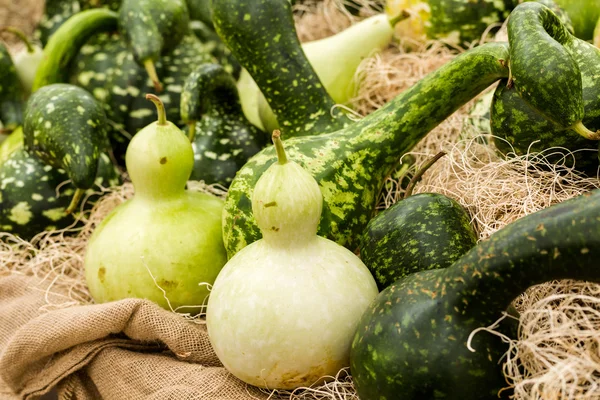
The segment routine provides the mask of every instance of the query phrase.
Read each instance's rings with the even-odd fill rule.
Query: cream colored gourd
[[[303,43],[302,48],[306,56],[326,90],[335,102],[339,104],[346,104],[357,92],[357,83],[355,76],[358,67],[365,58],[372,56],[389,44],[393,37],[395,20],[391,20],[387,15],[379,14],[368,18],[353,25],[338,34],[319,40]],[[264,96],[246,69],[243,69],[238,80],[238,88],[243,111],[248,120],[261,129],[271,132],[279,127],[276,118]]]
[[[136,134],[129,144],[126,155],[126,165],[135,189],[134,197],[114,209],[95,230],[89,241],[85,257],[85,274],[90,293],[96,302],[101,303],[131,297],[150,299],[164,308],[194,313],[204,311],[201,307],[188,308],[184,307],[205,305],[209,291],[206,284],[212,284],[226,261],[226,255],[221,234],[221,217],[223,201],[207,194],[187,191],[185,187],[193,167],[193,152],[191,144],[183,132],[165,118],[164,107],[156,95],[146,95],[157,105],[159,118]]]
[[[34,79],[39,65],[43,58],[43,49],[38,45],[31,42],[21,30],[13,27],[7,27],[2,30],[13,33],[22,41],[25,46],[26,47],[13,56],[13,61],[17,74],[25,92],[27,94],[31,93]]]
[[[375,281],[366,267],[355,254],[334,242],[316,235],[322,208],[322,195],[315,179],[297,163],[287,160],[279,135],[277,131],[273,135],[279,161],[269,167],[257,182],[252,198],[253,211],[264,238],[247,246],[230,259],[217,278],[210,295],[207,313],[207,328],[212,345],[221,362],[233,375],[252,385],[272,389],[292,389],[313,384],[349,365],[349,354],[352,338],[359,318],[378,293]]]

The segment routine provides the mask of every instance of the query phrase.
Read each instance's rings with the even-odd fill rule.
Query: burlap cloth
[[[0,278],[0,399],[35,399],[56,387],[60,399],[117,399],[121,400],[138,399],[216,399],[266,399],[268,395],[238,380],[224,369],[210,345],[205,325],[190,321],[177,314],[162,309],[149,301],[134,299],[95,305],[83,305],[47,311],[44,306],[54,297],[58,300],[69,293],[62,293],[54,288],[51,294],[46,293],[47,284],[36,278],[13,274]]]

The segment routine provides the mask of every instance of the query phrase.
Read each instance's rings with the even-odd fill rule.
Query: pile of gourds
[[[0,119],[11,134],[0,146],[0,230],[26,238],[75,223],[73,215],[89,208],[98,197],[93,188],[117,185],[125,168],[135,188],[135,196],[112,211],[95,230],[89,241],[84,266],[91,295],[97,303],[140,296],[177,311],[206,312],[208,331],[215,351],[227,369],[247,383],[272,389],[291,389],[312,384],[349,364],[360,399],[411,398],[490,398],[506,385],[498,362],[506,350],[499,337],[481,334],[470,340],[469,333],[498,319],[516,297],[533,284],[560,278],[600,280],[597,270],[600,194],[596,191],[523,218],[478,244],[465,210],[450,198],[434,193],[409,196],[375,217],[375,203],[385,181],[403,155],[446,118],[491,85],[500,81],[490,101],[490,129],[499,153],[522,152],[560,146],[575,152],[574,167],[591,174],[597,173],[600,124],[600,50],[590,43],[600,7],[596,2],[542,1],[427,1],[415,2],[387,1],[385,10],[328,39],[301,45],[295,29],[291,2],[280,0],[196,0],[48,1],[36,36],[46,45],[30,87],[23,83],[8,52],[0,46]],[[478,40],[489,24],[504,21],[508,16],[508,42],[485,43],[465,51],[365,118],[355,122],[334,105],[347,102],[355,93],[354,72],[363,58],[389,44],[395,32],[457,44]],[[225,201],[185,189],[189,178],[229,187]],[[516,326],[508,321],[502,329],[514,336]],[[93,196],[80,206],[85,194]]]

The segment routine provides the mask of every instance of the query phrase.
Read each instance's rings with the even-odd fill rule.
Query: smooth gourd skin
[[[97,303],[131,297],[148,298],[166,309],[184,307],[178,311],[196,313],[201,311],[209,292],[207,286],[200,283],[211,284],[226,261],[226,257],[221,236],[221,222],[222,200],[206,194],[185,191],[185,186],[193,165],[193,152],[188,139],[176,126],[169,122],[160,126],[155,122],[142,130],[132,139],[127,150],[126,165],[135,189],[134,197],[113,210],[96,229],[89,241],[85,257],[85,274],[90,293]]]
[[[600,191],[596,190],[525,217],[507,226],[479,244],[448,268],[415,273],[394,283],[382,292],[363,315],[352,344],[351,371],[355,387],[360,399],[396,399],[400,392],[405,399],[484,399],[497,398],[498,391],[508,385],[503,376],[500,361],[508,346],[498,337],[485,332],[478,332],[470,345],[477,351],[471,352],[467,347],[468,337],[474,329],[489,326],[498,320],[513,300],[531,286],[556,279],[576,279],[600,282],[598,259],[600,255]]]
[[[323,213],[318,233],[354,251],[358,246],[358,239],[372,215],[377,197],[385,178],[396,165],[401,156],[412,148],[431,130],[458,108],[500,78],[508,76],[508,70],[502,61],[508,58],[507,45],[502,43],[490,43],[464,53],[427,76],[411,88],[399,95],[382,108],[350,126],[336,132],[310,136],[286,139],[286,148],[290,155],[316,178],[324,197]],[[229,257],[247,245],[259,239],[261,235],[251,212],[251,198],[253,189],[259,176],[275,161],[273,148],[267,148],[251,158],[236,176],[231,185],[226,199],[223,217],[223,236]]]
[[[252,201],[253,211],[259,223],[263,238],[247,247],[230,259],[217,278],[210,295],[207,314],[207,326],[212,346],[224,366],[237,377],[250,384],[271,389],[293,389],[322,381],[326,375],[332,376],[348,364],[350,342],[359,317],[378,292],[374,280],[360,259],[348,250],[324,238],[316,236],[318,223],[322,208],[322,195],[314,178],[293,161],[284,164],[276,163],[265,172],[257,184]]]
[[[579,39],[588,40],[592,39],[594,27],[596,22],[600,16],[600,3],[596,0],[555,0],[556,3],[569,14],[574,26],[574,33]]]
[[[208,184],[216,183],[228,187],[238,170],[255,154],[267,145],[267,136],[247,121],[242,112],[235,80],[220,64],[201,64],[185,81],[182,94],[180,111],[183,122],[195,124],[195,135],[192,144],[194,151],[194,166],[190,179],[195,180],[202,180]]]
[[[250,74],[260,88],[274,112],[286,138],[306,135],[312,132],[329,132],[342,128],[348,119],[336,112],[334,117],[330,111],[334,104],[305,55],[303,51],[296,33],[290,2],[278,0],[212,0],[213,20],[217,32],[239,62]]]
[[[97,174],[98,159],[101,152],[107,150],[107,127],[108,123],[102,106],[86,90],[70,84],[52,84],[41,88],[31,95],[27,103],[23,127],[25,148],[51,166],[64,169],[75,187],[86,189],[92,187]]]
[[[13,129],[22,124],[23,118],[23,111],[25,99],[25,92],[19,80],[15,66],[8,50],[3,44],[0,44],[0,119],[5,129]]]
[[[380,291],[384,289],[402,277],[424,270],[444,268],[448,267],[476,244],[477,237],[471,225],[469,216],[464,208],[455,201],[443,195],[435,193],[423,193],[410,196],[396,203],[373,218],[368,224],[362,236],[360,251],[361,258],[376,279]]]

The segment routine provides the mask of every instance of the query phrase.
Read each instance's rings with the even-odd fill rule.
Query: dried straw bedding
[[[210,345],[202,319],[163,310],[145,301],[133,299],[102,305],[94,305],[85,286],[82,264],[87,239],[96,225],[108,212],[133,194],[132,185],[127,183],[120,187],[106,189],[107,194],[91,213],[82,216],[85,226],[66,236],[67,231],[41,234],[31,242],[24,242],[4,233],[0,245],[0,398],[36,398],[55,386],[64,398],[151,399],[254,399],[279,398],[302,399],[356,399],[351,377],[343,370],[329,384],[287,392],[270,392],[245,385],[229,374],[220,364]],[[416,187],[415,192],[438,192],[455,199],[468,210],[481,240],[516,219],[600,186],[598,177],[585,177],[563,165],[549,165],[544,156],[561,149],[506,159],[496,153],[493,146],[477,138],[488,134],[464,123],[472,101],[434,129],[411,153],[418,161],[407,170],[410,175],[428,158],[442,150],[448,153],[430,169]],[[600,285],[590,283],[562,281],[535,286],[514,301],[521,314],[518,338],[502,338],[509,343],[509,349],[501,363],[516,399],[569,399],[598,398],[600,379]],[[404,51],[405,43],[395,43],[379,55],[364,62],[356,77],[362,81],[360,93],[352,102],[358,117],[368,114],[436,68],[453,58],[460,51],[432,41],[424,45],[410,44],[412,51]],[[302,40],[313,40],[340,31],[357,19],[342,11],[334,0],[307,4],[297,18],[298,32]],[[0,0],[0,24],[11,23],[29,32],[41,9],[40,2]],[[380,198],[379,209],[388,207],[402,197],[403,189],[390,177]],[[198,182],[190,186],[223,197],[227,191]],[[481,334],[498,334],[491,328],[483,327]]]

